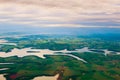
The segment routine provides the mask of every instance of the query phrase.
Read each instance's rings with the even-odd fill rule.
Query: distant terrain
[[[58,74],[59,75],[57,79],[55,80],[119,80],[120,78],[120,29],[114,28],[108,28],[110,29],[104,28],[92,28],[94,29],[87,28],[78,29],[80,28],[71,29],[67,30],[67,28],[64,29],[60,28],[59,30],[53,29],[52,28],[49,30],[45,29],[41,29],[37,30],[39,28],[33,29],[32,28],[25,32],[22,28],[17,31],[10,31],[6,30],[6,33],[1,31],[0,38],[0,75],[1,75],[7,80],[34,80],[34,78],[44,76],[54,76]],[[15,49],[21,50],[26,49],[26,48],[30,48],[30,50],[26,51],[25,50],[26,54],[34,54],[32,55],[23,56],[22,50],[20,53],[15,52],[17,54],[13,56],[5,57],[1,57],[5,54],[8,54],[11,52]],[[38,54],[43,53],[43,57],[41,57],[36,54],[40,53]],[[21,53],[22,58],[16,55]],[[87,46],[88,50],[85,50]],[[87,61],[86,62],[82,61],[83,60]],[[79,60],[78,58],[83,59]],[[45,51],[44,53],[41,51]],[[84,49],[81,51],[79,50]],[[56,51],[57,53],[54,52]]]

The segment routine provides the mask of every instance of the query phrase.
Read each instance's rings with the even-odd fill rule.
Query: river
[[[80,50],[76,51],[78,50],[73,51],[69,51],[65,49],[66,50],[54,51],[47,49],[34,49],[28,48],[20,49],[14,48],[12,51],[7,53],[7,54],[4,52],[0,52],[0,57],[6,57],[15,56],[22,57],[26,56],[33,55],[37,56],[41,58],[45,58],[44,55],[62,55],[69,56],[81,61],[86,62],[86,61],[78,57],[71,54],[66,54],[69,53],[76,52],[80,52]],[[28,53],[28,51],[30,51],[34,53]],[[61,52],[61,54],[56,54],[60,52]],[[37,51],[38,53],[35,52],[35,54],[34,51]]]
[[[44,55],[63,55],[72,57],[83,62],[87,62],[86,61],[78,57],[71,54],[67,54],[67,53],[80,52],[78,53],[89,52],[95,52],[93,51],[89,51],[92,50],[87,48],[89,47],[85,47],[81,49],[77,49],[72,51],[67,50],[67,49],[56,51],[51,50],[47,49],[35,49],[27,48],[19,49],[15,48],[10,52],[6,53],[4,52],[0,52],[0,57],[6,57],[15,56],[22,57],[32,55],[34,55],[44,59],[45,58]],[[109,54],[113,51],[105,50],[107,49],[103,50],[101,50],[105,52],[103,53],[106,57],[108,53]],[[119,55],[119,52],[115,52],[118,53]]]

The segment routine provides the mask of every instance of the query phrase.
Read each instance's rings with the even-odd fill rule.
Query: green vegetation
[[[0,48],[0,52],[6,52],[6,53],[11,51],[12,49],[16,48],[16,46],[10,45],[4,45]]]
[[[32,35],[30,36],[26,36],[19,38],[4,38],[10,42],[18,44],[16,46],[8,45],[2,45],[0,49],[0,51],[6,52],[10,52],[12,49],[17,48],[21,49],[22,48],[26,48],[31,47],[37,49],[42,49],[61,50],[65,49],[72,50],[79,49],[85,47],[87,47],[97,49],[96,53],[89,52],[81,53],[69,53],[67,54],[71,54],[81,58],[88,62],[89,63],[85,63],[75,59],[69,56],[50,56],[46,55],[45,57],[47,58],[43,59],[36,56],[26,56],[21,58],[16,56],[9,57],[5,58],[0,57],[0,63],[15,63],[13,64],[0,64],[0,69],[3,68],[10,68],[7,70],[1,70],[0,73],[1,74],[7,73],[6,74],[5,76],[7,80],[30,80],[34,78],[34,77],[46,75],[47,76],[53,76],[57,74],[61,74],[61,80],[69,80],[70,78],[73,80],[119,80],[120,78],[120,55],[117,55],[109,54],[106,56],[102,55],[103,51],[99,50],[100,49],[107,49],[113,51],[120,51],[120,41],[118,40],[111,40],[99,38],[93,38],[95,37],[90,38],[67,36],[63,37],[63,36],[56,37],[50,36],[41,36],[37,35],[33,36]],[[63,71],[63,73],[60,72]],[[61,54],[63,53],[58,53]]]
[[[57,37],[49,36],[42,36],[36,35],[32,36],[33,35],[29,36],[25,36],[20,38],[4,38],[9,41],[17,44],[17,46],[13,46],[19,48],[24,48],[31,47],[37,49],[35,48],[40,49],[46,49],[57,50],[61,50],[65,49],[72,50],[79,49],[84,47],[88,47],[92,49],[107,49],[111,51],[115,51],[120,52],[120,40],[111,40],[100,38],[91,37],[89,38],[90,37],[86,38],[77,36],[76,37],[72,36],[61,36]],[[4,51],[6,52],[6,50],[1,50]],[[12,49],[11,47],[10,49]],[[9,49],[8,51],[10,51]]]
[[[21,58],[14,56],[15,57],[4,58],[0,58],[0,63],[4,63],[3,62],[7,63],[11,62],[15,64],[4,65],[6,64],[1,65],[3,64],[0,65],[0,68],[2,68],[6,67],[10,69],[4,71],[0,71],[0,74],[7,73],[7,75],[5,76],[7,79],[8,80],[13,80],[13,79],[14,78],[14,80],[29,80],[32,79],[37,76],[44,75],[48,76],[52,76],[60,72],[62,66],[63,68],[64,66],[64,72],[62,78],[62,80],[69,80],[71,78],[73,80],[119,80],[120,76],[120,56],[112,55],[107,56],[107,57],[101,54],[89,53],[71,53],[78,56],[88,61],[88,63],[84,63],[73,58],[66,56],[46,56],[46,59],[42,59],[38,57],[34,56],[28,56]],[[15,76],[16,74],[16,77],[11,78],[13,77],[10,76]]]

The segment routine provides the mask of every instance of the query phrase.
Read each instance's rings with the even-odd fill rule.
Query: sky
[[[120,0],[0,0],[0,27],[8,27],[9,24],[9,27],[14,26],[12,25],[21,25],[25,27],[27,26],[34,27],[75,27],[96,27],[115,28],[120,28]],[[19,26],[15,26],[17,27]]]

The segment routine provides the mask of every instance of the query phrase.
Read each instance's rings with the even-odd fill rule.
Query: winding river
[[[6,53],[4,52],[0,52],[0,57],[6,57],[15,56],[22,57],[26,56],[33,55],[37,56],[41,58],[45,58],[44,55],[62,55],[69,56],[81,61],[86,63],[87,61],[84,60],[78,57],[71,54],[66,54],[68,53],[77,52],[81,52],[80,49],[78,50],[73,51],[69,51],[65,49],[66,50],[54,51],[47,49],[33,49],[29,48],[19,49],[15,48],[10,52]],[[84,48],[82,49],[81,49],[83,53],[83,49],[84,49],[85,49],[85,51],[86,53],[86,49],[85,48]],[[28,53],[28,51],[32,52],[33,53]],[[62,54],[56,54],[60,52]],[[87,51],[88,53],[88,50]],[[37,52],[36,53],[36,51],[37,51]]]
[[[55,51],[47,49],[33,49],[29,48],[19,49],[15,48],[10,52],[6,53],[4,52],[0,52],[0,57],[6,57],[15,56],[22,57],[32,55],[34,55],[44,59],[45,58],[44,55],[63,55],[72,57],[85,63],[87,63],[87,61],[84,61],[86,60],[80,58],[80,57],[75,56],[71,54],[67,54],[67,53],[80,52],[78,53],[89,52],[95,52],[90,50],[92,49],[88,49],[88,47],[85,47],[81,49],[77,49],[73,51],[70,51],[66,49],[57,51]],[[113,51],[109,51],[105,49],[106,50],[101,50],[104,51],[104,55],[106,56],[112,52]],[[117,54],[120,52],[116,52]]]

